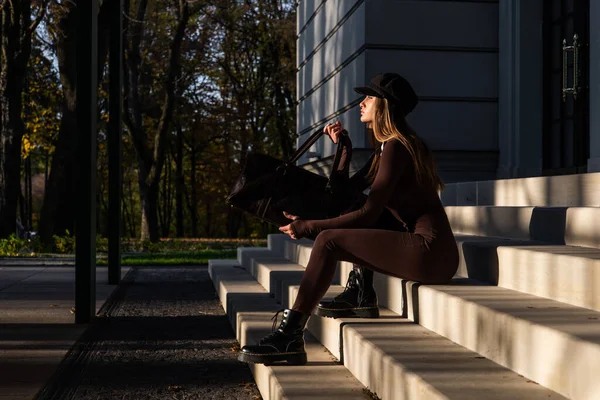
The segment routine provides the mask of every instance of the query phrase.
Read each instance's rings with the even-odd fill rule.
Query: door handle
[[[568,94],[572,94],[576,100],[580,90],[579,81],[580,76],[579,65],[579,50],[581,46],[577,32],[573,36],[573,43],[571,46],[567,45],[567,40],[563,38],[563,44],[562,48],[563,52],[562,79],[562,97],[564,103]],[[574,62],[573,69],[574,71],[573,76],[573,86],[568,88],[568,53],[572,52]]]

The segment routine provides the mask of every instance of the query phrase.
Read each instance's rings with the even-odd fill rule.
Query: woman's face
[[[364,123],[369,123],[373,121],[375,114],[374,109],[375,111],[375,104],[376,100],[374,96],[366,96],[364,100],[360,104],[361,116],[360,120]]]

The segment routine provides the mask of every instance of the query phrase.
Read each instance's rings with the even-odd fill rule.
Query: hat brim
[[[355,92],[368,96],[373,96],[383,98],[383,95],[372,88],[370,87],[364,86],[366,87],[355,87],[354,90]]]

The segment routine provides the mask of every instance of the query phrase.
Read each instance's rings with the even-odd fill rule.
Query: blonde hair
[[[395,139],[400,141],[410,154],[412,159],[417,182],[419,185],[431,185],[435,190],[440,191],[444,188],[444,184],[439,175],[432,153],[426,145],[409,126],[402,112],[399,111],[394,113],[390,112],[390,105],[387,99],[384,99],[375,97],[374,112],[374,117],[369,127],[372,131],[373,140],[378,144],[384,143]],[[381,150],[378,148],[373,162],[369,171],[368,176],[371,180],[374,179],[378,169],[381,155]]]

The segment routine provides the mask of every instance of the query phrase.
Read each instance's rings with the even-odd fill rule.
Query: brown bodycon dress
[[[381,155],[379,167],[366,202],[362,207],[335,218],[320,220],[296,220],[290,225],[298,238],[307,237],[315,239],[311,254],[293,309],[310,314],[328,289],[333,278],[338,261],[348,261],[384,274],[428,284],[448,283],[457,270],[459,258],[457,246],[446,213],[435,189],[417,184],[411,155],[399,140],[394,139],[387,142]],[[364,185],[364,169],[350,180],[356,185]]]

